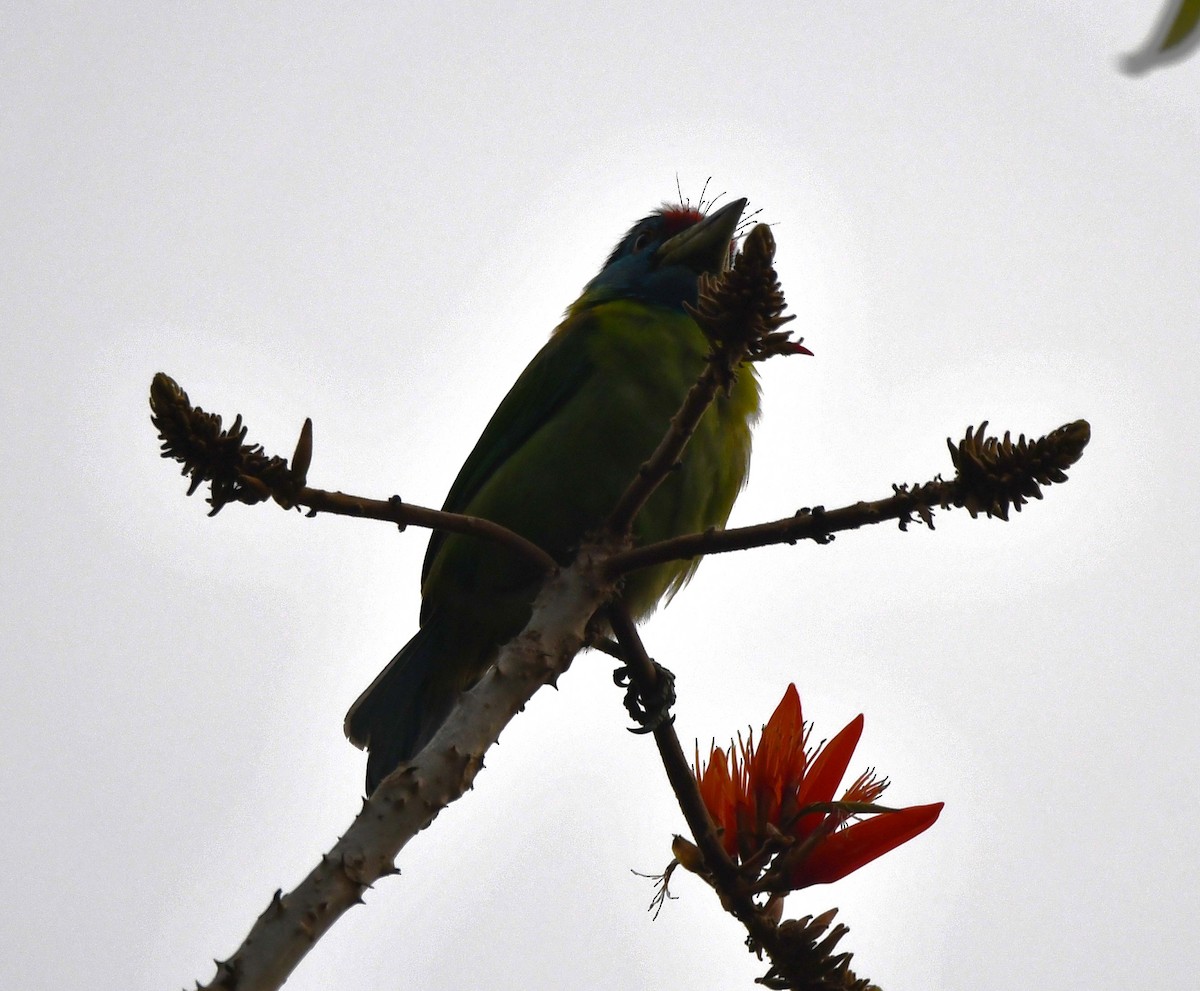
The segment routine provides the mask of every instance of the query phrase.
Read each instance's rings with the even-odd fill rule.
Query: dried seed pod
[[[777,354],[811,353],[799,342],[791,340],[790,332],[780,332],[779,327],[794,319],[794,315],[782,316],[786,303],[774,266],[775,241],[768,225],[760,224],[751,231],[729,269],[718,275],[705,274],[700,277],[697,306],[684,305],[712,344],[714,354],[723,360],[719,366],[720,385],[727,390],[731,387],[738,364],[744,361],[760,361]]]
[[[161,456],[182,463],[182,474],[190,477],[188,495],[192,495],[203,482],[210,483],[211,516],[232,501],[254,504],[271,497],[287,505],[295,491],[303,485],[303,479],[294,475],[285,459],[265,454],[260,445],[245,444],[247,429],[239,414],[228,431],[224,429],[221,416],[193,406],[186,392],[170,377],[160,372],[155,375],[150,388],[151,419],[161,439]],[[300,458],[306,461],[311,457],[311,428],[307,426],[298,448]],[[309,438],[307,451],[304,440],[306,433]]]
[[[947,438],[947,443],[955,470],[955,503],[967,509],[973,517],[982,512],[1007,521],[1010,508],[1019,512],[1028,499],[1041,499],[1041,486],[1067,481],[1066,469],[1078,461],[1090,438],[1090,427],[1086,420],[1078,420],[1066,425],[1035,441],[1028,441],[1022,433],[1015,443],[1007,430],[1002,439],[986,435],[987,420],[976,429],[968,427],[965,437],[956,445]]]

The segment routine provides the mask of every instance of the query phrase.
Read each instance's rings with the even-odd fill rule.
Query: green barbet
[[[633,225],[502,401],[451,487],[443,509],[487,518],[518,532],[565,565],[585,535],[602,524],[639,468],[659,443],[688,391],[703,370],[710,344],[683,305],[696,303],[699,275],[726,269],[746,200],[739,199],[708,215],[690,206],[666,206]],[[434,531],[423,563],[420,629],[351,707],[344,725],[348,738],[368,751],[367,794],[400,763],[415,755],[437,731],[461,694],[483,676],[498,648],[523,629],[542,578],[536,566],[494,541]],[[638,545],[724,524],[748,473],[752,427],[759,410],[759,384],[752,368],[744,365],[728,395],[719,394],[702,419],[677,469],[656,490],[635,520],[632,537]],[[698,561],[669,562],[631,574],[618,594],[635,619],[646,615],[688,581]]]

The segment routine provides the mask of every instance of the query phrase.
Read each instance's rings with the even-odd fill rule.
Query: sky
[[[1120,69],[1160,17],[1155,2],[910,3],[852,4],[455,4],[9,3],[0,14],[0,465],[3,689],[0,986],[174,989],[210,978],[278,888],[293,888],[359,811],[364,758],[341,734],[343,712],[416,627],[423,532],[237,505],[215,517],[158,452],[145,398],[154,372],[172,374],[203,408],[247,418],[251,439],[286,457],[306,416],[315,422],[311,485],[437,506],[495,405],[630,224],[677,191],[747,196],[774,230],[781,283],[813,357],[769,363],[751,477],[731,520],[738,525],[873,498],[950,469],[944,441],[980,421],[1033,436],[1086,417],[1093,440],[1070,478],[1006,523],[942,512],[933,531],[880,526],[813,544],[716,557],[643,630],[650,652],[678,675],[677,730],[687,746],[761,725],[794,681],[819,740],[864,712],[866,731],[850,772],[873,766],[891,779],[891,804],[947,803],[931,831],[844,881],[791,895],[789,916],[839,908],[856,969],[885,988],[1170,987],[1199,969],[1200,857],[1196,851],[1200,612],[1196,381],[1200,378],[1200,57],[1132,77]],[[471,791],[403,850],[399,866],[311,952],[287,984],[291,989],[748,987],[762,969],[702,882],[682,877],[657,921],[646,912],[653,884],[683,823],[649,740],[631,735],[607,657],[585,653],[506,730]]]

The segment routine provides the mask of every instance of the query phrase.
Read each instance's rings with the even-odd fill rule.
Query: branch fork
[[[1066,481],[1065,470],[1079,458],[1091,435],[1086,421],[1075,421],[1036,441],[986,436],[986,421],[949,448],[955,475],[914,486],[894,485],[891,497],[830,510],[817,506],[771,522],[725,530],[712,529],[645,546],[628,546],[631,527],[640,509],[684,454],[688,441],[719,390],[728,390],[742,365],[779,355],[812,353],[780,328],[790,320],[773,266],[775,242],[766,225],[753,229],[729,272],[702,279],[697,306],[690,311],[713,346],[706,366],[658,446],[634,477],[598,536],[565,568],[526,538],[487,520],[408,504],[396,497],[380,500],[311,488],[306,482],[313,455],[313,425],[306,419],[290,462],[245,443],[247,429],[239,415],[227,431],[220,416],[193,406],[184,390],[165,374],[155,375],[150,392],[152,419],[162,442],[162,456],[180,462],[191,494],[207,481],[212,516],[233,501],[252,505],[270,499],[286,507],[456,532],[502,543],[538,566],[547,577],[525,631],[502,648],[493,667],[464,697],[424,750],[385,779],[338,842],[293,892],[276,894],[237,953],[222,963],[209,989],[244,991],[279,987],[317,939],[379,878],[396,873],[395,858],[411,838],[468,789],[500,731],[542,685],[555,682],[583,646],[596,643],[596,617],[604,616],[617,641],[602,648],[623,660],[642,699],[653,697],[659,679],[627,611],[612,597],[623,575],[662,562],[800,540],[828,544],[837,533],[893,518],[902,529],[917,519],[932,528],[934,509],[957,507],[1003,519],[1031,498],[1041,498],[1041,487]],[[669,717],[658,721],[651,732],[696,845],[680,839],[678,849],[713,887],[725,908],[744,924],[752,951],[770,956],[771,967],[759,982],[770,988],[866,988],[848,969],[850,954],[833,952],[847,927],[832,924],[836,910],[781,923],[781,899],[765,893],[725,852]]]

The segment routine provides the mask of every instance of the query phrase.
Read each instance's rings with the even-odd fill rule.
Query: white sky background
[[[949,469],[944,439],[981,420],[1034,435],[1086,416],[1094,440],[1070,480],[1007,524],[941,513],[936,532],[877,527],[834,542],[717,558],[645,631],[652,653],[679,674],[681,737],[721,738],[765,720],[792,679],[822,737],[864,711],[867,730],[851,773],[871,763],[893,778],[893,804],[948,803],[931,832],[843,882],[790,897],[789,915],[840,907],[857,968],[886,988],[1171,987],[1199,968],[1200,858],[1196,852],[1198,540],[1200,57],[1133,80],[1115,65],[1159,17],[1157,0],[1135,3],[879,4],[779,3],[753,14],[634,3],[531,12],[531,5],[381,5],[354,14],[314,4],[14,4],[0,13],[0,372],[3,640],[0,987],[177,988],[210,977],[278,887],[292,888],[358,811],[364,758],[340,734],[344,710],[415,628],[423,532],[233,505],[214,520],[157,450],[145,399],[153,372],[170,372],[204,408],[247,416],[252,439],[288,456],[305,415],[315,418],[314,485],[437,505],[494,406],[627,226],[682,186],[748,196],[776,228],[779,274],[814,358],[772,362],[751,482],[734,515],[742,523],[873,497]],[[380,884],[299,967],[290,989],[746,988],[761,969],[703,884],[686,878],[656,923],[644,912],[653,888],[629,870],[661,870],[681,821],[649,740],[630,736],[607,658],[587,655],[506,732],[473,790],[403,852],[403,876]]]

